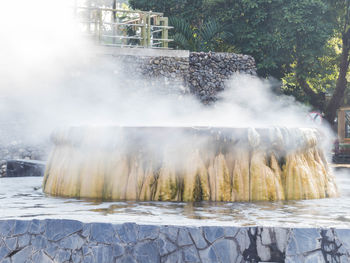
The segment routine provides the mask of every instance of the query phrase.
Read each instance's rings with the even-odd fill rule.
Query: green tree
[[[286,93],[294,95],[301,100],[324,112],[330,123],[334,118],[336,109],[340,106],[346,90],[346,76],[349,65],[350,37],[349,14],[349,0],[208,0],[194,1],[130,0],[133,6],[140,9],[150,9],[163,12],[169,17],[186,18],[187,23],[179,23],[172,19],[175,29],[173,35],[178,48],[187,48],[191,50],[208,49],[215,51],[223,51],[238,50],[243,53],[251,55],[255,58],[259,75],[265,77],[271,76],[283,81],[283,88]],[[205,31],[208,21],[213,21],[220,26],[212,38],[204,39],[200,31]],[[342,39],[342,52],[338,55],[333,40]],[[326,92],[333,95],[328,105],[325,97]],[[207,43],[206,47],[201,43]]]
[[[343,0],[341,1],[334,1],[334,7],[338,14],[338,31],[341,36],[342,44],[342,50],[340,58],[339,67],[339,74],[337,80],[335,89],[331,99],[326,109],[326,113],[325,117],[331,124],[334,121],[336,114],[337,109],[340,107],[343,101],[347,86],[347,76],[349,68],[349,64],[350,40],[350,0]]]
[[[193,51],[202,51],[206,52],[215,50],[216,51],[221,51],[220,46],[230,38],[231,34],[225,30],[225,26],[219,23],[215,20],[210,20],[202,23],[200,27],[196,27],[192,25],[184,19],[175,17],[171,17],[169,21],[171,25],[175,26],[175,32],[172,37],[173,37],[174,41],[171,45],[177,48],[190,50]],[[232,45],[231,47],[231,51],[234,51]],[[221,50],[226,51],[228,50]]]

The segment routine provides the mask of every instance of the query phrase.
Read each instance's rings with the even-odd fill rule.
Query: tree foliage
[[[132,7],[139,9],[159,11],[170,17],[171,24],[175,27],[173,34],[175,48],[182,48],[191,50],[234,51],[252,55],[256,61],[259,75],[265,77],[275,77],[283,82],[282,88],[285,93],[293,95],[299,100],[309,104],[314,108],[324,112],[330,123],[334,118],[336,109],[343,103],[347,84],[346,77],[349,65],[350,39],[350,27],[349,10],[350,0],[206,0],[171,0],[167,1],[159,0],[129,0]],[[331,96],[330,102],[326,99]]]

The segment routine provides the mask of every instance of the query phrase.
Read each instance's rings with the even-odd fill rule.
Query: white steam
[[[147,80],[137,79],[132,72],[122,73],[123,65],[111,57],[98,57],[93,45],[80,37],[78,27],[72,18],[71,1],[36,0],[30,1],[19,0],[3,2],[0,14],[0,125],[1,132],[13,135],[15,129],[23,139],[28,137],[39,140],[49,135],[55,128],[64,126],[93,125],[171,126],[211,126],[234,127],[268,127],[272,126],[303,127],[313,125],[307,120],[308,109],[295,102],[291,97],[277,96],[272,93],[268,82],[251,76],[236,75],[228,83],[228,89],[221,93],[219,101],[213,106],[204,106],[194,97],[175,94],[165,95],[148,85]]]

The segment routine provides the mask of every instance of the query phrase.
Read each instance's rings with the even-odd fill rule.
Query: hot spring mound
[[[99,199],[106,200],[203,201],[233,201],[288,200],[321,198],[337,196],[337,189],[334,177],[331,172],[319,143],[322,138],[317,129],[305,128],[268,128],[264,129],[242,128],[141,127],[140,127],[74,127],[53,133],[54,146],[48,161],[43,184],[44,192],[56,196]]]

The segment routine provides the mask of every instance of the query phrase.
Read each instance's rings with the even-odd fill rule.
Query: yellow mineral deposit
[[[55,145],[49,158],[43,184],[44,192],[56,196],[113,200],[199,201],[203,200],[214,201],[229,201],[290,200],[334,197],[338,194],[335,180],[328,166],[322,151],[318,145],[319,137],[318,131],[314,129],[290,129],[282,128],[256,129],[212,128],[203,131],[191,128],[145,128],[116,127],[108,129],[108,133],[100,132],[96,133],[96,128],[73,128],[56,133],[53,137]],[[108,136],[115,134],[111,142]],[[177,136],[172,137],[177,132]]]

